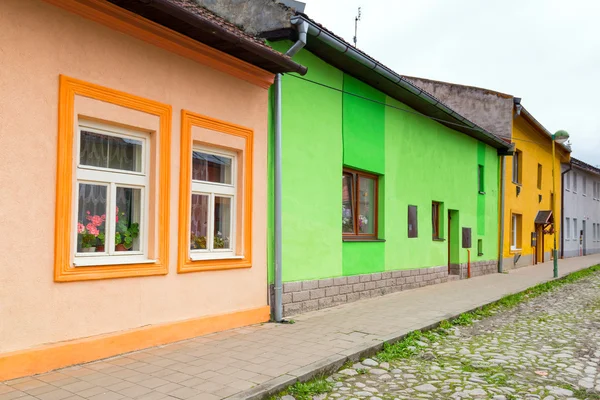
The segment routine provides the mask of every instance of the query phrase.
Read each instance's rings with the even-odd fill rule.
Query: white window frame
[[[584,174],[582,177],[582,195],[587,197],[587,176]]]
[[[511,244],[510,249],[514,251],[518,251],[522,249],[518,247],[517,248],[518,234],[518,214],[513,213],[512,215],[511,230]]]
[[[72,262],[75,267],[84,267],[88,266],[151,263],[156,261],[148,259],[148,250],[149,182],[150,139],[148,134],[98,122],[86,120],[80,120],[77,129],[77,137],[74,141],[76,158],[75,177],[73,195],[73,209],[72,213],[74,224],[78,223],[78,207],[79,185],[84,184],[103,185],[107,186],[107,204],[105,226],[105,253],[88,252],[77,253],[76,249],[78,236],[77,229],[73,229],[72,241],[74,245],[71,252]],[[84,165],[80,165],[81,130],[114,137],[133,139],[142,142],[141,161],[141,171],[139,172]],[[117,187],[140,189],[141,196],[140,200],[139,237],[139,250],[124,252],[115,252],[114,247],[116,211],[116,191]]]
[[[565,229],[566,235],[565,239],[568,240],[572,239],[571,238],[571,228],[570,219],[571,218],[567,217],[565,219]]]
[[[226,259],[242,259],[243,256],[236,254],[237,220],[237,208],[238,194],[237,192],[238,158],[235,152],[204,146],[193,146],[191,157],[195,151],[222,157],[226,157],[232,159],[231,170],[231,184],[192,180],[190,196],[195,195],[207,195],[209,198],[208,208],[207,245],[208,249],[191,249],[191,243],[187,243],[191,260],[196,261],[203,260]],[[214,207],[215,197],[226,197],[231,199],[230,236],[230,249],[213,249],[214,241]]]
[[[575,172],[573,172],[573,193],[577,194],[577,173]]]

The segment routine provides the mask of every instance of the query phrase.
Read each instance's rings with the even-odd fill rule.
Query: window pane
[[[352,175],[348,174],[344,174],[343,177],[342,204],[342,229],[343,233],[354,233],[353,210],[353,199],[354,195],[353,184],[353,179]]]
[[[192,180],[204,181],[211,182],[228,184],[232,184],[232,158],[194,151],[192,156],[193,160],[192,171]]]
[[[432,234],[433,238],[438,238],[440,237],[439,226],[439,218],[440,220],[439,213],[439,203],[435,202],[432,202]]]
[[[118,187],[116,189],[116,214],[115,245],[115,251],[140,251],[140,242],[139,238],[140,234],[141,200],[141,189]]]
[[[132,139],[107,135],[81,130],[80,157],[80,164],[90,166],[130,171],[141,172],[142,158],[142,140]]]
[[[417,206],[412,205],[408,205],[408,237],[410,238],[414,238],[418,237],[418,225],[417,210]]]
[[[375,234],[375,220],[374,216],[375,208],[375,180],[370,178],[359,176],[359,180],[358,219],[358,229],[359,233],[371,234]]]
[[[192,194],[191,209],[191,235],[190,250],[198,250],[207,249],[208,218],[209,200],[209,195]]]
[[[231,226],[232,198],[215,196],[214,225],[214,241],[213,249],[231,249]]]
[[[77,231],[77,252],[105,252],[104,243],[106,230],[106,226],[107,186],[80,183],[79,185],[78,204],[77,223],[76,227]]]

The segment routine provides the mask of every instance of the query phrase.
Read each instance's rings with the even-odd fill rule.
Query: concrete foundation
[[[391,293],[441,283],[448,281],[448,267],[444,266],[408,270],[390,271],[378,273],[305,281],[288,282],[283,284],[283,315],[288,316],[330,307],[363,299],[380,296]],[[471,273],[473,277],[497,272],[497,264],[495,260],[471,263]],[[467,264],[455,265],[454,270],[463,279],[467,277]],[[272,284],[270,289],[272,301],[274,293]]]

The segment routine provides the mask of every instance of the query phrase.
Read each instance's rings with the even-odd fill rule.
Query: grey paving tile
[[[41,400],[62,400],[73,395],[73,393],[65,390],[63,389],[59,389],[52,391],[37,395],[36,397]]]
[[[171,396],[180,399],[188,399],[198,395],[201,394],[199,391],[193,388],[185,387],[183,387],[178,389],[168,394]]]

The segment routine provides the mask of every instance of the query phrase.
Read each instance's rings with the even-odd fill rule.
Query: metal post
[[[274,155],[274,200],[275,250],[274,293],[275,297],[274,314],[274,318],[276,322],[281,322],[283,318],[282,291],[282,240],[281,205],[282,191],[281,187],[282,179],[282,175],[281,171],[282,165],[282,160],[281,156],[282,150],[281,141],[282,129],[281,120],[282,116],[281,99],[281,73],[275,76],[274,88],[275,94],[274,98],[275,108],[274,112],[275,116]]]
[[[503,273],[503,258],[505,226],[505,215],[504,211],[505,207],[505,190],[506,182],[505,178],[506,170],[506,156],[501,156],[501,178],[500,209],[500,227],[499,248],[498,271],[499,273]]]
[[[554,245],[553,250],[553,274],[554,278],[558,278],[558,256],[557,245],[556,222],[556,199],[557,195],[556,191],[555,172],[555,139],[553,134],[552,141],[552,178],[553,190],[552,215],[553,213],[552,225]]]

